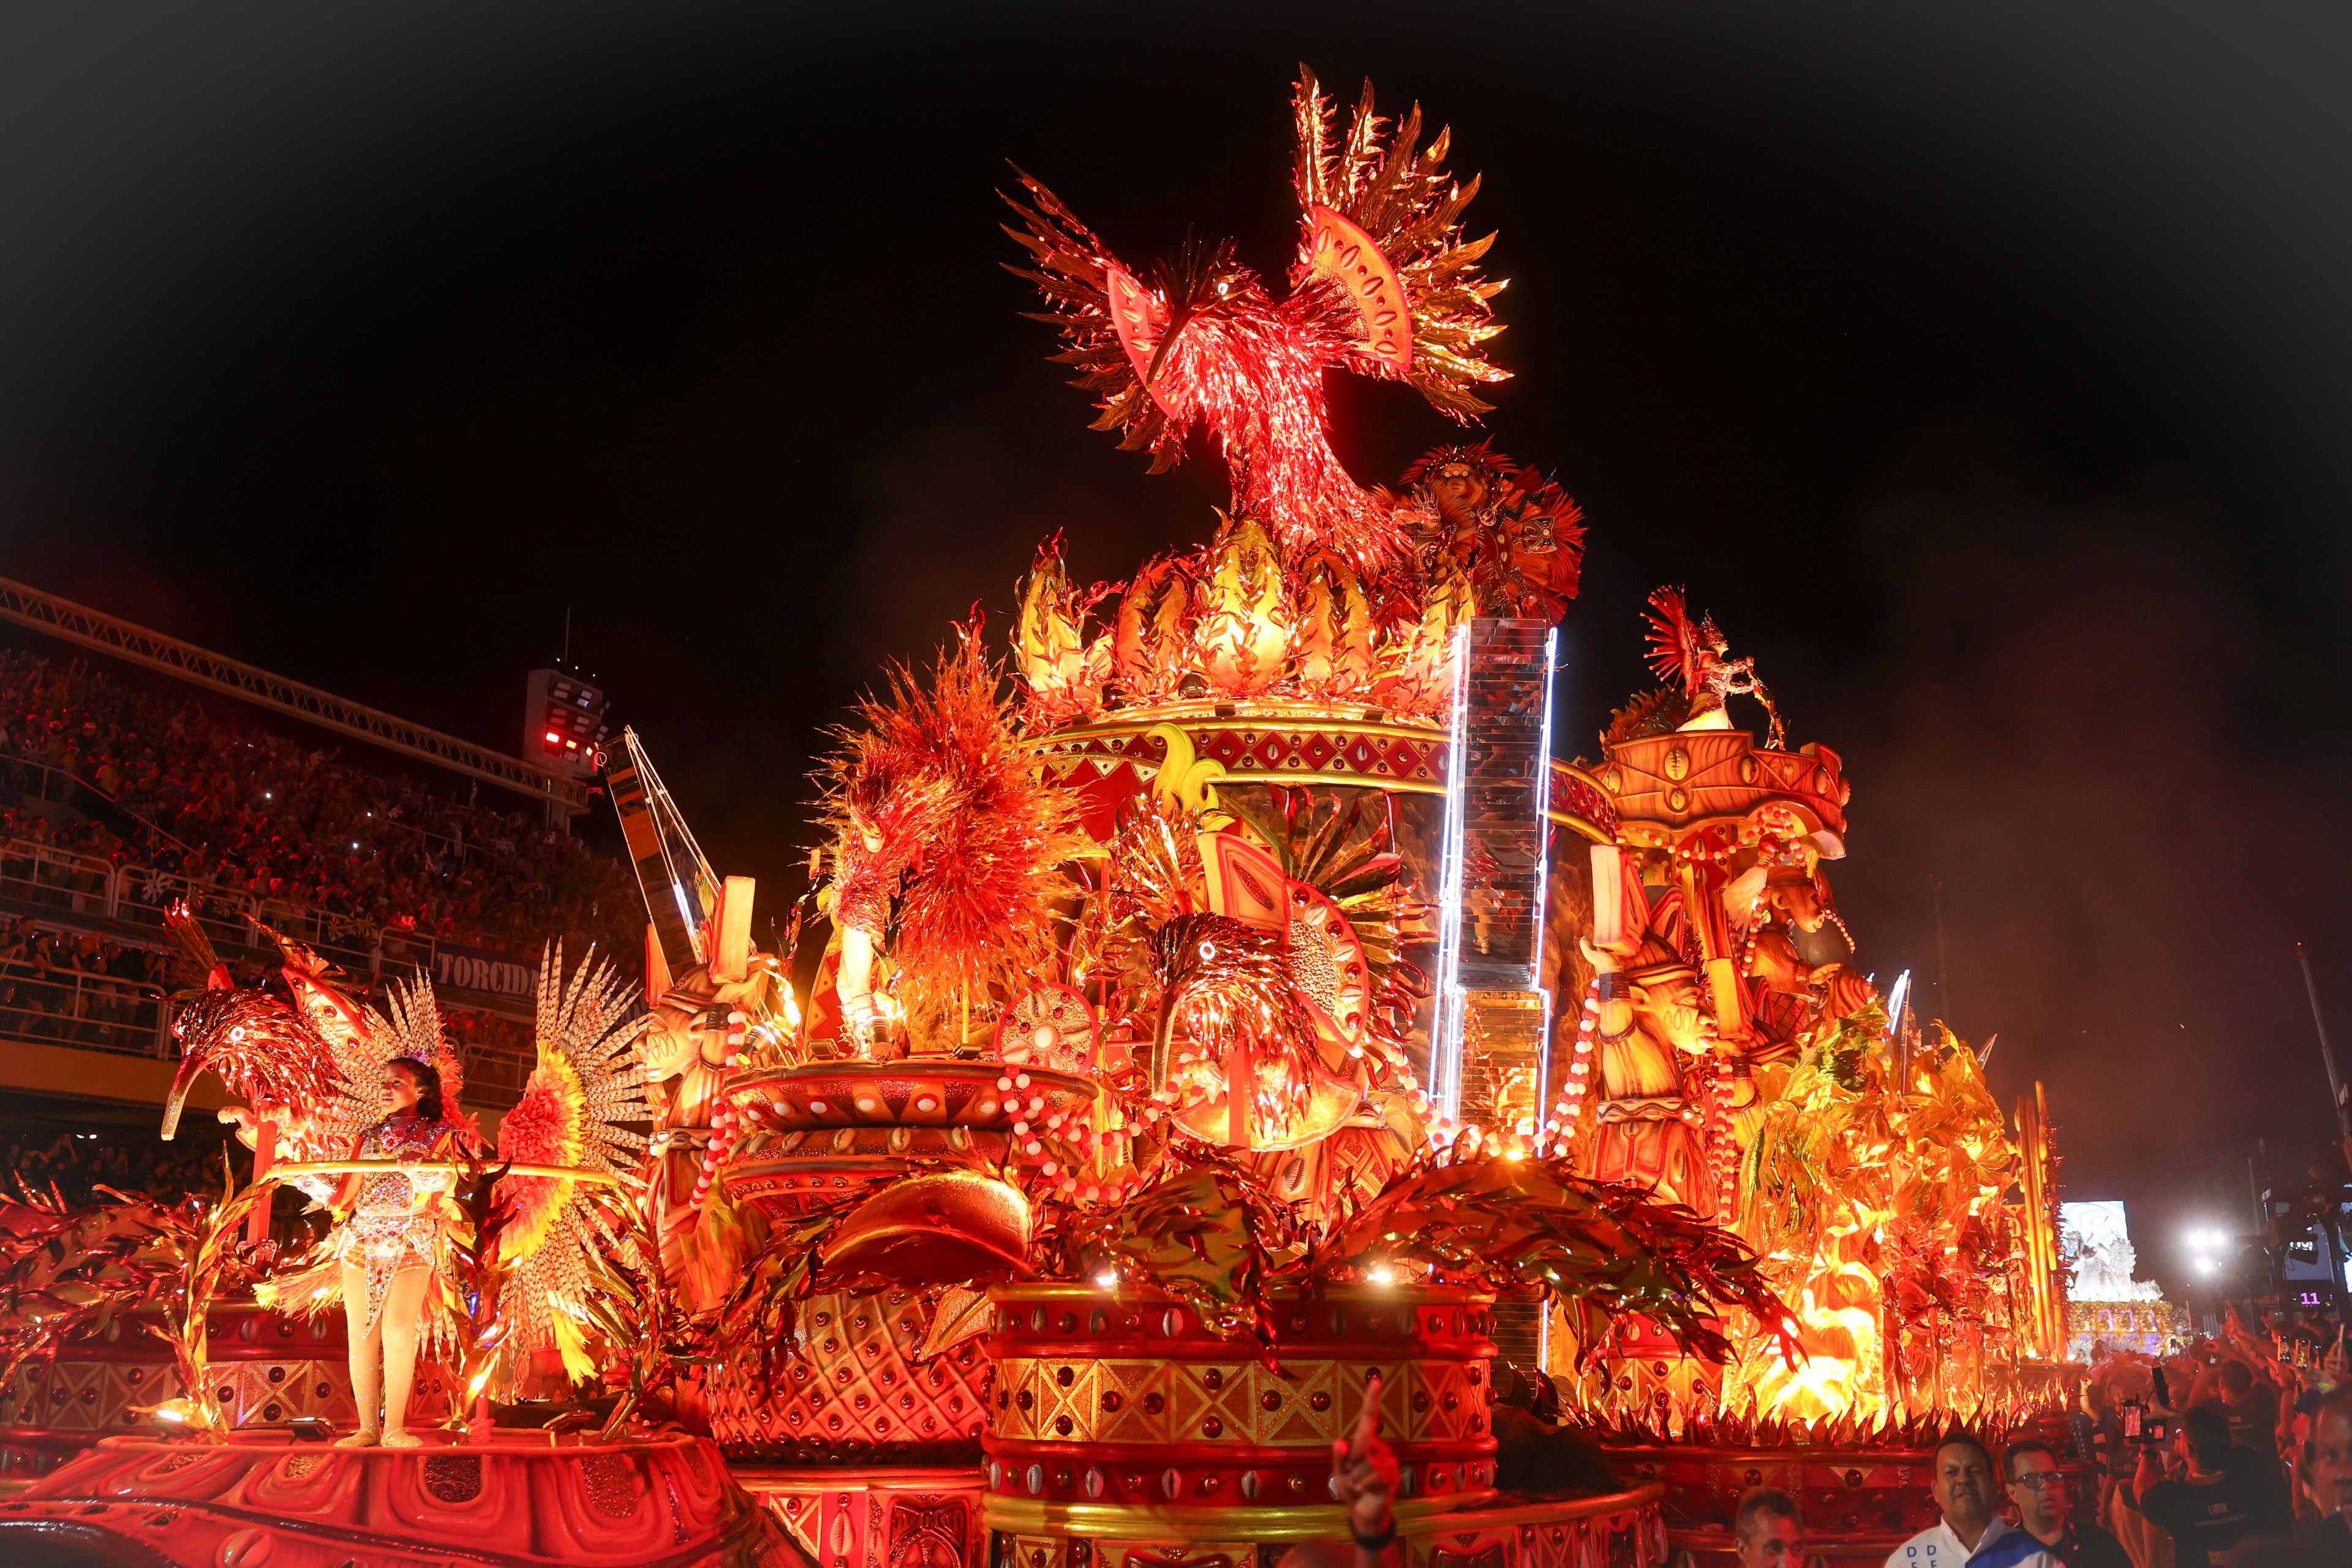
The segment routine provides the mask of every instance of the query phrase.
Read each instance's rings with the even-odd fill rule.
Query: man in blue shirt
[[[1937,1524],[1918,1533],[1889,1555],[1886,1568],[2063,1568],[2042,1542],[2000,1519],[1993,1511],[1994,1464],[1989,1450],[1972,1436],[1958,1432],[1947,1436],[1935,1451],[1932,1491],[1942,1515]]]
[[[2023,1439],[2009,1444],[2000,1460],[2004,1476],[2022,1529],[2038,1540],[2068,1568],[2134,1568],[2127,1554],[2116,1537],[2095,1523],[2072,1518],[2073,1507],[2053,1449],[2038,1440]]]

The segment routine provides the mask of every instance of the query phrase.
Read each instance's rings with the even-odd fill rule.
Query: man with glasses
[[[2002,1458],[2003,1479],[2023,1531],[2042,1542],[2066,1568],[2131,1568],[2130,1559],[2116,1537],[2095,1524],[2074,1521],[2072,1501],[2053,1450],[2039,1440],[2024,1439],[2009,1445]]]
[[[1973,1436],[1957,1432],[1945,1437],[1934,1452],[1932,1492],[1941,1515],[1937,1524],[1918,1533],[1889,1555],[1885,1568],[2055,1568],[2060,1561],[2042,1541],[2009,1524],[1994,1511],[1993,1463],[1989,1450]]]

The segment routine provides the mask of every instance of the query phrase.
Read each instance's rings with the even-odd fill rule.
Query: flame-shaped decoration
[[[1373,673],[1373,619],[1359,577],[1343,558],[1329,552],[1319,552],[1304,563],[1298,571],[1297,621],[1295,656],[1298,679],[1310,693],[1329,696],[1358,692],[1369,686]]]
[[[1293,620],[1279,560],[1262,528],[1245,518],[1229,528],[1213,556],[1213,568],[1194,592],[1198,618],[1192,641],[1213,689],[1221,696],[1251,696],[1265,690],[1282,676]]]
[[[1454,631],[1476,615],[1476,595],[1467,576],[1454,568],[1432,584],[1420,619],[1402,627],[1384,649],[1376,690],[1391,709],[1402,713],[1444,717],[1450,701],[1453,678],[1451,664]]]
[[[1113,634],[1111,669],[1119,686],[1131,699],[1147,702],[1164,700],[1177,691],[1186,648],[1184,632],[1191,607],[1191,584],[1181,560],[1165,556],[1144,566],[1121,601]]]
[[[1083,622],[1101,591],[1082,592],[1073,586],[1061,552],[1061,538],[1058,533],[1042,544],[1023,593],[1022,605],[1014,635],[1017,668],[1029,691],[1028,717],[1034,726],[1049,727],[1089,715],[1096,706],[1105,669],[1095,666],[1095,657],[1108,657],[1099,640],[1091,651],[1083,637]]]

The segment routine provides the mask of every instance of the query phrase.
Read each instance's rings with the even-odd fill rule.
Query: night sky
[[[1289,258],[1288,89],[1301,58],[1345,96],[1363,76],[1455,129],[1454,167],[1487,176],[1472,220],[1500,231],[1499,446],[1559,475],[1591,518],[1585,594],[1567,620],[1563,752],[1576,752],[1641,679],[1638,606],[1655,584],[1683,582],[1774,687],[1792,731],[1843,752],[1856,789],[1838,898],[1883,984],[1906,965],[1990,1060],[2003,1100],[2049,1083],[2074,1196],[2130,1199],[2145,1267],[2177,1280],[2179,1219],[2242,1220],[2255,1138],[2287,1178],[2333,1133],[2294,942],[2308,942],[2338,1030],[2352,1047],[2352,742],[2339,657],[2351,584],[2352,21],[2314,6],[1213,6],[730,9],[667,5],[13,7],[0,25],[0,571],[484,743],[516,744],[523,672],[572,645],[643,735],[719,868],[791,883],[820,733],[888,658],[923,657],[976,599],[1002,624],[1037,540],[1066,529],[1077,573],[1121,578],[1151,550],[1206,536],[1225,478],[1213,460],[1157,479],[1087,426],[995,224],[1007,158],[1043,178],[1139,267],[1201,229],[1274,275]],[[1339,448],[1363,481],[1387,480],[1447,428],[1408,388],[1338,383]]]

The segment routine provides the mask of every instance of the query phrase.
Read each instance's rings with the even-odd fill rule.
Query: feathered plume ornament
[[[445,1048],[437,1006],[430,977],[420,972],[404,984],[397,983],[387,988],[385,1012],[372,1016],[373,1029],[385,1061],[405,1060],[422,1066],[435,1066]]]
[[[1678,587],[1662,586],[1651,595],[1645,613],[1649,664],[1658,677],[1680,683],[1687,693],[1697,694],[1703,684],[1705,651],[1704,630],[1712,628],[1693,621],[1687,613],[1684,591]]]
[[[836,834],[835,919],[883,941],[902,975],[902,999],[916,1009],[941,1005],[960,995],[978,1004],[995,986],[1011,992],[1051,963],[1051,900],[1061,885],[1056,869],[1084,846],[1067,795],[1045,786],[1034,762],[1020,749],[998,699],[999,673],[982,649],[977,621],[959,628],[959,645],[938,658],[928,690],[903,667],[891,675],[887,695],[860,704],[863,728],[840,731],[843,746],[825,764],[824,817]]]
[[[544,953],[537,997],[537,1062],[521,1096],[499,1126],[499,1157],[510,1163],[573,1166],[617,1176],[633,1194],[656,1104],[636,1048],[652,1017],[635,1007],[635,993],[609,962],[591,956],[565,983],[560,945]],[[613,1190],[569,1179],[509,1175],[499,1183],[500,1257],[509,1268],[500,1297],[507,1353],[518,1356],[554,1343],[577,1375],[588,1367],[579,1332],[584,1297],[596,1277],[592,1254],[618,1242],[600,1204]]]

